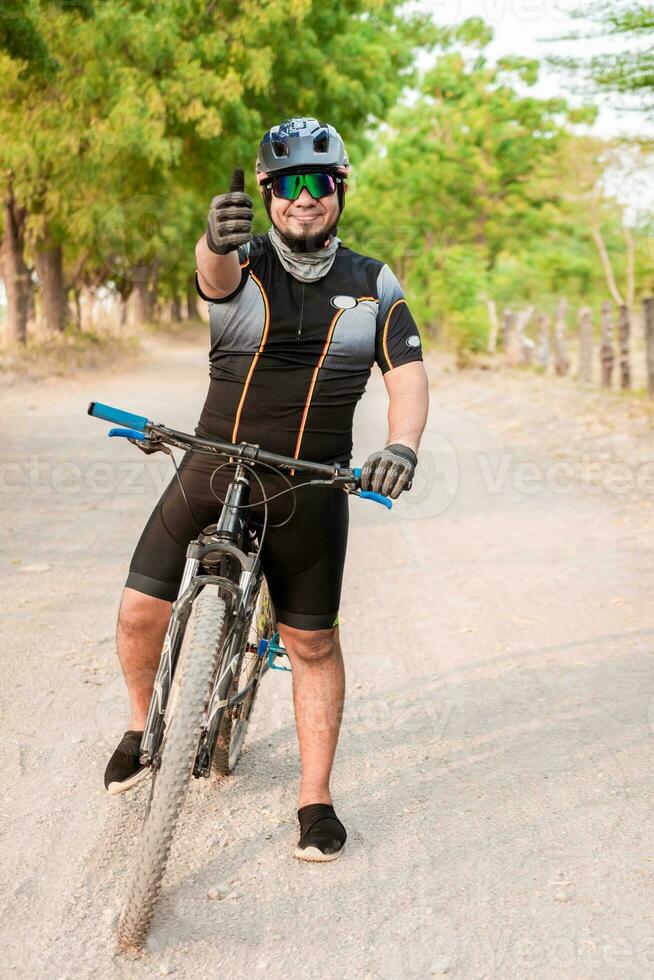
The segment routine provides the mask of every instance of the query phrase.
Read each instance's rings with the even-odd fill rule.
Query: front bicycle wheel
[[[194,766],[213,681],[222,653],[228,628],[229,602],[216,586],[207,585],[194,601],[184,635],[169,699],[171,717],[167,719],[165,735],[160,753],[160,765],[153,775],[150,799],[119,923],[119,942],[122,947],[140,946],[148,931],[160,889],[176,825],[181,812]]]
[[[228,775],[234,770],[241,753],[259,686],[261,678],[265,670],[265,657],[259,656],[259,643],[261,639],[270,639],[275,631],[271,603],[265,579],[258,596],[247,637],[235,668],[228,696],[234,698],[247,689],[247,694],[231,708],[225,711],[219,732],[213,757],[213,770],[222,775]]]

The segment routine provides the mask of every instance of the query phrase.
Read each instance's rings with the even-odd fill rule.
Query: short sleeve
[[[244,246],[238,246],[238,253],[239,263],[241,270],[241,279],[235,290],[223,297],[219,298],[213,298],[206,295],[201,288],[197,271],[195,279],[196,283],[196,289],[200,297],[208,303],[225,303],[230,301],[236,297],[244,287],[249,275],[249,266],[250,262],[249,253],[249,243]]]
[[[397,279],[388,266],[384,265],[379,274],[377,282],[378,304],[375,359],[384,374],[388,371],[404,364],[423,360],[420,334],[406,302],[402,289]]]

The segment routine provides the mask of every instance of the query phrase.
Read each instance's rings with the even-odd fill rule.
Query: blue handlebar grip
[[[361,476],[362,469],[360,468],[354,468],[352,472],[358,481],[359,480]]]
[[[148,424],[148,419],[101,403],[91,402],[88,408],[88,414],[95,417],[143,432]]]
[[[143,433],[134,429],[116,428],[112,428],[108,433],[108,437],[119,437],[135,439],[143,441],[147,441],[148,437]]]
[[[363,498],[374,500],[388,508],[391,509],[393,505],[391,499],[378,493],[371,491],[359,491],[358,495]]]

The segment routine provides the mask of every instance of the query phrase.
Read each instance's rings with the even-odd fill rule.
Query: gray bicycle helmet
[[[256,164],[257,181],[260,185],[271,176],[306,168],[324,170],[346,178],[349,171],[349,162],[342,138],[332,125],[319,123],[317,119],[310,117],[296,117],[282,122],[266,132],[259,146]]]

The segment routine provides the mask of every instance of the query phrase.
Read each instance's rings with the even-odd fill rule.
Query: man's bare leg
[[[120,607],[117,629],[117,642],[119,658],[129,695],[131,710],[129,730],[142,731],[145,724],[154,681],[173,604],[125,587]]]
[[[278,628],[292,666],[293,696],[302,772],[299,800],[299,808],[309,804],[332,802],[329,782],[339,734],[344,702],[345,678],[338,626],[330,629],[310,631],[293,628],[279,623]]]

